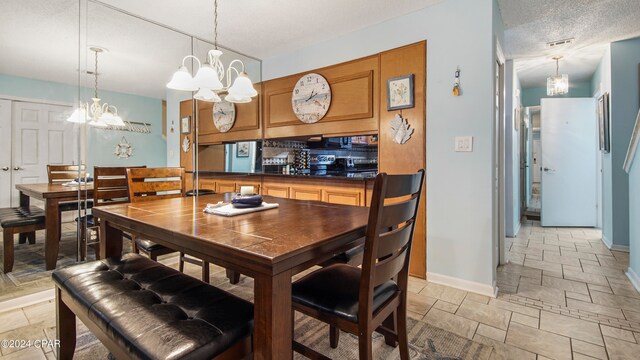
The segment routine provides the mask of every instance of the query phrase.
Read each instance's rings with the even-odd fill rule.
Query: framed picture
[[[181,118],[181,133],[184,134],[189,134],[191,129],[190,130],[191,120],[190,122],[191,118],[190,116],[186,116]]]
[[[391,78],[387,80],[387,110],[389,111],[415,107],[414,106],[414,75],[412,74]]]
[[[598,100],[598,114],[599,136],[599,146],[600,150],[606,153],[610,153],[610,136],[609,103],[609,93],[604,93]]]
[[[236,157],[240,158],[241,157],[249,157],[249,142],[238,142],[236,145]]]

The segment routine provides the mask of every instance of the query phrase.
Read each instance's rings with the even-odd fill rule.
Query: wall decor
[[[147,134],[151,133],[151,123],[128,121],[125,120],[123,126],[116,126],[110,125],[106,127],[97,127],[97,129],[104,130],[110,130],[125,131],[137,133]]]
[[[305,123],[316,123],[325,116],[329,109],[331,102],[331,89],[327,80],[322,75],[315,73],[309,73],[304,75],[297,81],[292,93],[292,109],[298,119]]]
[[[409,127],[410,125],[407,120],[402,118],[401,114],[396,114],[393,120],[391,120],[390,125],[393,136],[393,141],[398,144],[405,144],[410,138],[414,131],[414,129]]]
[[[182,145],[182,149],[185,153],[189,152],[190,146],[191,145],[190,140],[188,136],[185,136],[183,139]]]
[[[514,111],[514,130],[517,131],[519,130],[521,121],[521,110],[520,106],[517,106]]]
[[[128,142],[124,136],[123,136],[120,142],[121,143],[116,144],[115,147],[114,155],[119,158],[123,159],[127,159],[132,156],[133,149],[132,145]]]
[[[191,129],[191,124],[190,119],[191,121],[191,116],[186,116],[181,118],[181,133],[184,134],[189,134]]]
[[[453,96],[459,96],[461,95],[460,82],[460,71],[459,67],[458,67],[454,74],[455,78],[454,82],[453,91],[452,89]]]
[[[414,106],[414,74],[407,75],[391,78],[387,80],[387,110],[389,111],[415,107]]]
[[[224,101],[213,103],[213,121],[215,126],[220,132],[224,133],[229,131],[233,126],[235,122],[236,112],[234,103],[223,100]]]
[[[239,142],[237,143],[236,144],[236,157],[240,158],[241,157],[249,157],[249,142]]]
[[[631,169],[638,146],[640,146],[640,111],[639,109],[635,124],[632,134],[630,143],[623,167],[626,172],[629,173]],[[639,164],[635,166],[640,166]]]
[[[610,153],[610,130],[609,107],[609,93],[605,93],[598,98],[598,114],[599,136],[599,149],[605,153]]]

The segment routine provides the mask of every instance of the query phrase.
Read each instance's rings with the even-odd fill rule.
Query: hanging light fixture
[[[559,75],[559,61],[563,56],[557,56],[552,58],[556,61],[556,75],[547,78],[547,95],[550,96],[562,95],[567,94],[569,89],[568,78],[567,74]]]
[[[97,127],[103,127],[114,126],[118,127],[125,126],[125,123],[119,115],[116,107],[107,103],[101,104],[101,100],[98,96],[98,54],[106,50],[106,49],[94,46],[89,48],[95,55],[95,65],[93,73],[95,77],[94,84],[94,96],[91,104],[81,101],[79,108],[75,109],[71,116],[66,120],[75,123],[87,123],[90,125]]]
[[[193,97],[198,100],[210,102],[219,102],[223,100],[218,94],[226,92],[225,100],[230,102],[239,103],[243,103],[250,102],[252,97],[256,96],[257,92],[245,71],[245,64],[240,60],[233,60],[226,69],[226,87],[222,82],[225,76],[225,70],[220,58],[223,52],[218,49],[217,35],[218,19],[218,10],[217,0],[214,0],[214,49],[208,51],[207,60],[203,65],[198,58],[192,55],[188,55],[183,58],[182,63],[178,70],[173,75],[171,80],[166,86],[171,89],[185,91],[197,91]],[[193,78],[185,65],[185,61],[190,58],[195,60],[198,66],[196,74]],[[231,85],[231,79],[235,72],[235,79]],[[240,71],[236,66],[240,66]]]

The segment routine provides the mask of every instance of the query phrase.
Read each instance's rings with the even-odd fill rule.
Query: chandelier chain
[[[98,98],[98,51],[95,51],[94,71],[94,97],[97,98]]]
[[[218,27],[218,1],[216,0],[214,0],[214,46],[217,51],[218,47],[218,40],[217,42],[218,35],[217,31]]]

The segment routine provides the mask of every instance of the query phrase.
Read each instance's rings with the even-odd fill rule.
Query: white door
[[[9,207],[11,204],[11,161],[11,111],[11,101],[9,100],[0,99],[0,208]]]
[[[12,206],[16,206],[20,203],[18,193],[15,189],[15,184],[26,183],[44,183],[48,182],[46,164],[72,164],[74,160],[74,146],[75,142],[73,125],[65,120],[65,116],[69,113],[70,107],[57,105],[23,102],[13,102],[13,148],[12,187]]]
[[[541,180],[541,226],[596,226],[597,220],[596,195],[597,197],[596,174],[597,137],[596,102],[595,98],[567,98],[563,99],[541,99],[541,164],[543,169]]]
[[[533,140],[533,148],[532,159],[533,169],[532,167],[533,173],[533,183],[537,183],[541,182],[541,143],[540,139],[535,139],[537,140]]]

